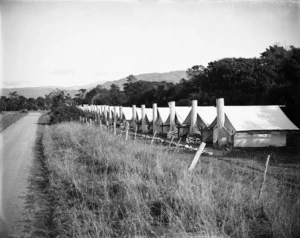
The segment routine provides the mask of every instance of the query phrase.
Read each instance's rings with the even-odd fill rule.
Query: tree
[[[79,104],[84,104],[84,101],[86,96],[87,90],[85,89],[79,89],[77,94],[76,94],[74,99],[72,100],[74,100]]]
[[[6,111],[7,104],[6,103],[3,99],[0,99],[0,112],[4,111],[5,110]]]
[[[44,98],[42,97],[38,97],[36,100],[36,105],[39,109],[44,110],[46,110],[46,103]]]
[[[109,91],[109,95],[111,102],[112,105],[121,105],[125,104],[127,100],[126,97],[125,93],[121,91],[120,90],[119,86],[115,85],[117,84],[112,84],[110,89]]]

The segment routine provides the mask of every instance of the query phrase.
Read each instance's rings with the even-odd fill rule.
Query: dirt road
[[[2,132],[0,134],[0,211],[0,216],[3,216],[10,230],[10,234],[17,236],[21,236],[24,222],[26,219],[26,215],[24,214],[25,206],[25,197],[27,193],[28,181],[30,173],[30,168],[32,165],[34,154],[33,148],[35,143],[38,119],[41,114],[39,113],[29,113],[28,115],[22,118]]]

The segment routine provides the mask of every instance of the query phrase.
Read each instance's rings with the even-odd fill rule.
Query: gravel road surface
[[[4,233],[1,236],[1,229],[4,230],[4,219],[8,225],[9,232],[12,237],[22,237],[24,227],[24,223],[26,223],[26,216],[25,212],[26,201],[25,196],[27,195],[29,182],[28,179],[30,175],[30,167],[32,166],[34,155],[33,149],[35,144],[38,118],[40,117],[41,113],[30,113],[16,122],[0,133],[0,227],[0,236],[5,237]]]

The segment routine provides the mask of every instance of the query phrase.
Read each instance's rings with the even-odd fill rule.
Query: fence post
[[[129,124],[126,120],[125,131],[125,140],[126,142],[128,138]]]
[[[263,190],[266,177],[268,166],[269,161],[270,157],[270,155],[268,155],[265,167],[264,175],[262,184],[259,192],[258,198],[259,200],[262,190]]]
[[[168,149],[170,147],[173,142],[175,136],[173,135],[170,142],[169,143]]]
[[[202,142],[199,147],[199,148],[196,153],[192,162],[189,168],[188,169],[189,171],[193,170],[196,165],[196,164],[200,157],[203,151],[206,144],[205,142]]]
[[[151,146],[154,140],[156,133],[156,131],[155,131],[151,141],[150,146]]]
[[[116,134],[116,122],[114,122],[113,125],[113,132],[115,136]]]
[[[134,140],[134,144],[135,144],[137,132],[137,127],[135,127],[135,131]]]
[[[174,154],[179,146],[182,138],[180,138],[176,145],[176,146],[173,153]]]

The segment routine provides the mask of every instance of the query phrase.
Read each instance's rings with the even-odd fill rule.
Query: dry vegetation
[[[283,176],[279,179],[272,176],[267,176],[266,185],[260,197],[258,197],[263,175],[254,171],[243,169],[242,164],[236,165],[210,157],[202,157],[195,170],[191,172],[186,170],[193,157],[193,154],[173,154],[168,152],[168,148],[156,146],[151,147],[143,142],[124,141],[124,136],[115,136],[106,132],[100,132],[99,128],[73,123],[63,123],[47,127],[42,138],[44,164],[47,171],[47,189],[51,203],[51,221],[53,232],[50,236],[71,237],[129,237],[138,236],[156,237],[164,235],[168,237],[185,237],[195,234],[237,237],[299,237],[300,231],[300,194],[299,190],[287,187]],[[254,165],[263,169],[260,164]]]
[[[0,114],[0,132],[4,130],[9,126],[24,116],[28,114],[27,113],[13,112],[8,112],[10,113],[6,113]]]

